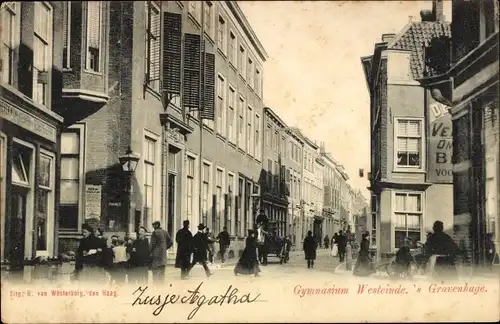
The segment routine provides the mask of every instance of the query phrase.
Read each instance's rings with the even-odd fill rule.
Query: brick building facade
[[[441,15],[438,20],[432,18],[433,12],[421,11],[421,21],[411,21],[399,34],[383,34],[381,43],[376,44],[373,55],[361,58],[371,98],[371,140],[372,152],[371,165],[372,217],[375,228],[372,237],[379,253],[390,252],[400,247],[405,237],[410,237],[415,241],[425,241],[427,231],[432,230],[432,224],[437,220],[444,221],[445,231],[451,234],[453,229],[452,204],[452,179],[450,175],[451,165],[446,157],[451,154],[451,134],[450,115],[439,115],[443,111],[429,98],[429,94],[416,80],[423,75],[423,46],[432,39],[450,34],[450,26]]]
[[[13,267],[21,266],[26,259],[30,260],[39,257],[55,257],[58,252],[58,213],[59,191],[57,184],[60,158],[59,149],[61,125],[63,118],[56,113],[60,105],[63,62],[62,46],[63,42],[61,15],[63,11],[61,2],[50,1],[46,2],[5,2],[1,4],[2,22],[2,38],[0,86],[0,169],[1,261]]]

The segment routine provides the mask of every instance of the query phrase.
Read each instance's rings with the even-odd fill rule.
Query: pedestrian
[[[452,277],[456,277],[458,274],[455,265],[455,259],[458,252],[458,247],[450,236],[444,232],[444,224],[440,221],[435,221],[433,225],[433,233],[429,235],[425,244],[426,246],[426,250],[431,255],[427,269],[432,275]]]
[[[137,239],[130,243],[129,248],[130,257],[129,261],[129,265],[130,265],[128,282],[136,284],[148,284],[149,270],[152,261],[151,257],[149,241],[146,235],[147,231],[146,228],[141,226],[139,229],[137,236]]]
[[[93,234],[93,229],[85,223],[82,227],[82,233],[83,237],[80,241],[76,255],[75,270],[76,278],[80,279],[83,277],[89,280],[101,282],[106,280],[106,275],[102,265],[104,264],[103,257],[103,251],[107,248],[102,239],[100,239]]]
[[[303,248],[305,256],[305,258],[307,261],[307,268],[314,268],[314,260],[316,259],[316,255],[317,243],[315,239],[312,235],[312,231],[310,229],[307,234],[307,236],[304,240],[303,244]]]
[[[329,248],[329,244],[330,240],[328,235],[326,235],[324,239],[324,243],[325,249],[328,249]]]
[[[190,267],[191,262],[192,248],[193,240],[193,236],[189,228],[190,224],[189,220],[183,220],[183,228],[177,231],[175,239],[177,244],[177,253],[176,258],[175,267],[181,269],[181,279],[187,279]]]
[[[128,260],[126,249],[125,242],[124,240],[117,240],[116,245],[112,248],[113,254],[113,267],[110,272],[111,278],[111,282],[114,280],[116,284],[125,283]]]
[[[209,247],[207,239],[207,236],[205,232],[205,227],[203,223],[198,225],[198,232],[194,235],[193,240],[193,260],[191,265],[190,270],[194,267],[194,265],[198,263],[202,265],[205,271],[207,278],[213,274],[208,267],[207,262],[208,253]]]
[[[338,250],[339,260],[340,262],[344,262],[344,260],[346,253],[347,242],[347,238],[341,229],[338,234],[337,241]]]
[[[215,244],[216,240],[210,228],[207,227],[205,231],[206,238],[208,243],[208,259],[211,264],[214,264]]]
[[[219,243],[219,251],[221,259],[221,262],[224,263],[225,261],[225,254],[230,244],[230,237],[226,226],[224,226],[222,231],[218,234],[217,239]]]
[[[410,237],[406,237],[404,240],[403,244],[399,249],[396,254],[395,259],[396,267],[398,274],[407,274],[410,278],[411,276],[411,270],[410,266],[413,259],[411,252],[412,239]]]
[[[353,273],[356,276],[368,276],[374,272],[372,262],[371,256],[369,250],[370,244],[369,240],[370,236],[369,232],[362,233],[362,240],[360,245],[360,249],[356,263]]]
[[[171,247],[172,241],[169,234],[165,230],[161,228],[161,225],[159,221],[155,221],[152,225],[153,225],[154,230],[151,237],[151,246],[152,262],[151,266],[153,275],[153,282],[164,283],[165,279],[165,271],[167,255],[167,250]]]
[[[493,233],[487,233],[486,236],[486,256],[488,261],[488,265],[490,269],[493,269],[493,266],[495,262],[496,253],[496,249],[495,245],[493,241]]]
[[[251,229],[248,230],[248,235],[245,241],[245,247],[241,256],[233,271],[235,275],[242,274],[247,275],[252,274],[258,277],[260,271],[257,252],[257,241],[255,235],[255,231]]]

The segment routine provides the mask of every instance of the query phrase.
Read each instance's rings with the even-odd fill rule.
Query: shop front
[[[59,129],[63,119],[58,115],[43,107],[38,106],[18,93],[13,89],[0,86],[2,91],[0,102],[0,190],[1,238],[1,259],[12,268],[21,267],[24,261],[33,259],[37,257],[53,257],[57,255],[57,223],[58,187],[56,182],[59,162]]]

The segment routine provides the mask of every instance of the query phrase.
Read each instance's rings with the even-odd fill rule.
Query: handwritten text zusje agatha
[[[230,285],[227,289],[224,294],[209,296],[207,296],[200,292],[203,282],[202,282],[193,290],[188,290],[186,295],[177,294],[151,295],[147,294],[148,286],[143,287],[141,286],[132,293],[136,298],[132,304],[132,306],[157,306],[154,310],[152,314],[156,316],[160,315],[167,304],[186,304],[197,305],[189,314],[187,318],[189,320],[193,319],[200,308],[205,305],[215,305],[222,306],[226,304],[233,305],[255,302],[260,297],[260,293],[254,296],[249,293],[244,294],[238,293],[238,289]]]

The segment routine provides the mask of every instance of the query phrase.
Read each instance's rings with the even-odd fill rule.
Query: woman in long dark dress
[[[241,256],[237,264],[234,269],[235,275],[242,274],[254,274],[255,276],[259,276],[260,268],[259,269],[257,250],[258,246],[257,245],[257,241],[254,235],[254,230],[250,229],[248,231],[248,236],[245,242],[245,247]]]
[[[370,244],[369,240],[370,234],[366,232],[362,234],[362,239],[358,256],[353,274],[357,276],[370,276],[373,272],[372,261],[369,250]]]

